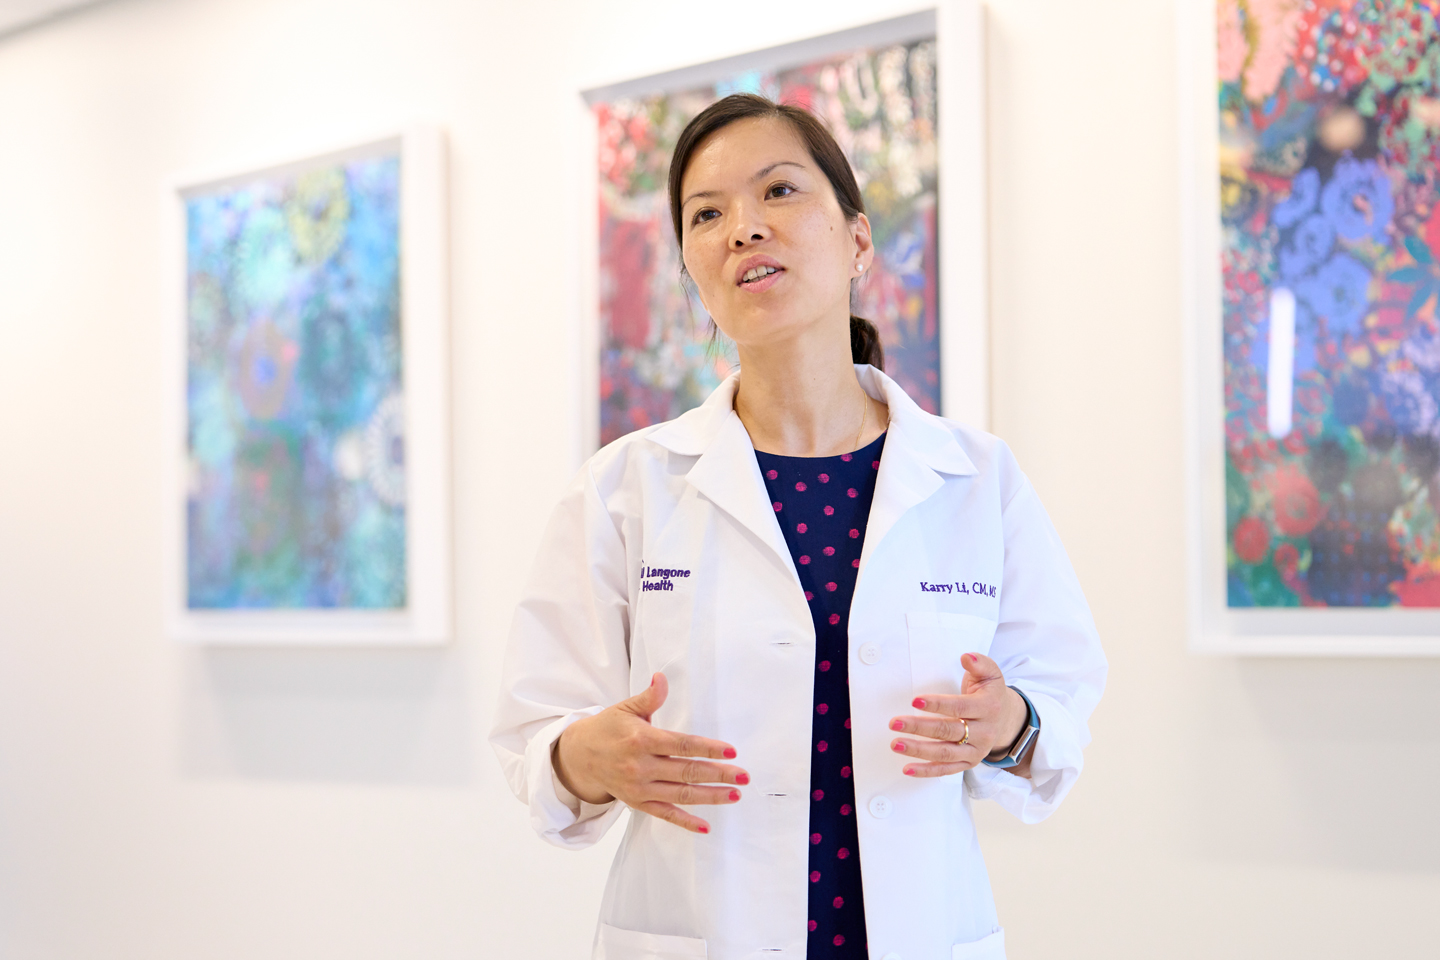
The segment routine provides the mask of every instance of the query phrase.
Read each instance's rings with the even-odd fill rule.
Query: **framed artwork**
[[[218,174],[186,176],[167,187],[165,200],[174,274],[167,285],[172,306],[169,456],[167,516],[167,617],[171,633],[182,640],[233,643],[425,644],[447,641],[450,631],[448,399],[443,142],[439,131],[427,127],[285,162],[237,165]]]
[[[1187,367],[1191,644],[1196,650],[1248,654],[1407,655],[1440,652],[1440,242],[1440,5],[1409,0],[1188,0],[1179,4],[1185,216]]]
[[[881,333],[887,370],[923,408],[985,426],[988,421],[988,340],[985,322],[983,72],[980,6],[968,1],[773,48],[585,90],[595,222],[586,256],[594,278],[587,300],[596,366],[586,409],[591,450],[643,426],[672,418],[700,404],[738,362],[733,346],[713,329],[701,303],[680,277],[680,258],[671,223],[666,188],[670,155],[683,127],[707,105],[733,92],[752,92],[808,108],[825,121],[855,168],[876,242],[876,261],[859,284],[855,313],[875,322]]]

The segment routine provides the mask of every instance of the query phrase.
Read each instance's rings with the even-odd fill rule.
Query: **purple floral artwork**
[[[1440,316],[1440,177],[1440,49],[1439,4],[1425,0],[1220,0],[1217,6],[1222,242],[1228,604],[1232,607],[1440,607]]]
[[[875,262],[859,285],[855,312],[878,325],[886,356],[886,371],[925,409],[938,413],[940,396],[935,44],[934,39],[886,47],[855,50],[778,72],[746,74],[709,86],[634,99],[618,99],[593,106],[598,135],[601,360],[600,365],[600,437],[602,445],[634,430],[675,417],[696,406],[732,371],[737,360],[732,344],[712,335],[704,308],[681,281],[679,252],[672,232],[666,190],[669,159],[679,133],[690,119],[717,99],[735,92],[753,92],[810,109],[827,124],[855,168],[876,244]]]

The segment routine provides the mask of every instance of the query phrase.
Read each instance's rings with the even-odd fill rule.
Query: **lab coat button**
[[[868,807],[869,811],[874,818],[881,819],[887,818],[892,812],[892,804],[888,797],[881,795],[877,795],[870,800]]]
[[[881,658],[881,652],[879,647],[873,643],[866,643],[859,648],[859,657],[862,662],[867,665],[872,665],[878,662]]]

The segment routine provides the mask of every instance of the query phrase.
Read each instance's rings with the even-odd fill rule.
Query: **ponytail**
[[[852,355],[852,362],[856,364],[868,364],[883,372],[884,366],[884,353],[877,328],[868,320],[852,315],[850,319],[850,340]]]

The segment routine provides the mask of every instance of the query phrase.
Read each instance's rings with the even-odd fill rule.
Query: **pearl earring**
[[[857,264],[856,268],[858,273],[859,272],[863,272],[864,268],[863,262],[862,264]]]

